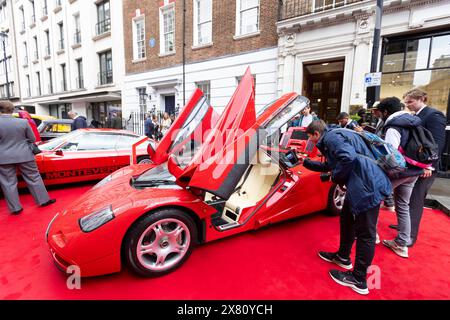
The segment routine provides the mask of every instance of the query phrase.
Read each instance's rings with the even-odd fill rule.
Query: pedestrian
[[[429,190],[434,182],[445,145],[445,135],[446,119],[443,113],[428,105],[427,103],[428,97],[425,91],[418,89],[414,89],[404,93],[404,103],[410,111],[414,112],[416,116],[420,118],[423,127],[430,131],[434,139],[438,146],[439,159],[433,163],[434,171],[425,173],[417,179],[412,192],[410,207],[411,231],[411,238],[408,246],[411,247],[416,243],[418,236],[420,223],[422,217],[425,199]]]
[[[299,126],[302,127],[308,127],[309,124],[313,121],[319,120],[319,118],[315,115],[311,114],[311,108],[309,104],[301,111],[301,114],[303,115],[300,116],[299,121]]]
[[[359,127],[358,123],[350,118],[349,114],[345,112],[342,112],[338,115],[337,120],[338,122],[340,127],[343,128],[354,130]]]
[[[172,122],[170,118],[168,113],[166,111],[163,116],[163,119],[161,123],[161,134],[163,135],[167,132],[169,128],[172,123]]]
[[[14,108],[13,104],[8,101],[0,101],[0,185],[10,211],[14,215],[19,214],[24,210],[20,202],[17,185],[17,170],[19,169],[23,178],[27,185],[36,203],[43,207],[47,206],[55,202],[55,199],[50,199],[39,172],[30,144],[35,142],[35,137],[27,121],[28,120],[15,118],[12,115]]]
[[[149,138],[154,139],[154,124],[152,120],[152,118],[150,114],[146,114],[146,118],[144,123],[144,127],[145,135]]]
[[[391,240],[383,240],[382,243],[398,255],[404,258],[408,258],[408,246],[410,239],[411,227],[409,203],[414,185],[419,175],[424,174],[424,169],[412,166],[408,166],[407,170],[391,181],[394,192],[395,209],[398,225],[398,233],[395,239]],[[389,97],[382,100],[377,106],[384,123],[383,130],[384,140],[389,143],[396,149],[405,149],[411,135],[412,128],[422,125],[420,119],[403,110],[404,106],[398,98],[394,97]]]
[[[110,127],[114,129],[119,129],[119,130],[123,129],[122,122],[122,118],[118,116],[119,115],[115,112],[113,112],[111,118],[111,125]]]
[[[340,246],[338,252],[328,252],[320,251],[319,256],[324,260],[335,264],[349,271],[353,267],[350,257],[351,250],[356,237],[356,250],[355,265],[352,271],[343,272],[338,270],[330,270],[329,274],[337,283],[351,288],[359,294],[368,294],[367,279],[367,269],[371,265],[375,252],[376,228],[381,201],[392,192],[391,184],[384,172],[375,162],[373,154],[359,134],[350,130],[334,129],[327,128],[325,122],[318,120],[311,123],[306,130],[310,140],[315,143],[325,158],[326,162],[312,161],[308,159],[304,159],[304,166],[308,169],[315,171],[326,172],[331,171],[331,180],[347,190],[340,218]]]
[[[71,125],[71,131],[74,131],[81,128],[87,128],[87,121],[85,117],[83,116],[78,115],[78,113],[74,111],[69,111],[68,114],[69,117],[74,120],[72,124]]]
[[[33,120],[28,112],[24,110],[19,110],[18,113],[20,118],[25,119],[27,120],[35,136],[36,142],[40,142],[42,141],[36,124],[34,120]]]

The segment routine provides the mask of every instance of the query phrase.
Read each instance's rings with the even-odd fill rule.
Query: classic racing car
[[[50,140],[37,145],[43,152],[36,155],[36,161],[43,180],[46,185],[78,182],[81,181],[100,180],[115,171],[130,164],[130,157],[132,145],[144,137],[124,130],[106,129],[80,129]],[[146,163],[151,162],[145,146],[137,150],[137,159],[139,163]],[[25,185],[22,181],[20,187]],[[149,144],[155,144],[151,140]]]
[[[308,104],[307,99],[295,93],[289,93],[264,107],[256,114],[255,109],[253,77],[248,69],[233,96],[216,123],[202,139],[198,139],[196,148],[186,148],[193,141],[192,136],[202,124],[211,107],[202,102],[204,97],[192,97],[189,103],[192,107],[189,114],[184,114],[183,123],[164,154],[169,156],[157,164],[131,165],[115,172],[103,180],[61,212],[57,213],[47,228],[46,237],[51,253],[58,268],[65,271],[71,265],[79,266],[82,276],[96,276],[120,271],[123,262],[138,275],[150,277],[158,276],[171,272],[183,264],[189,256],[194,245],[215,240],[321,210],[337,212],[341,209],[343,193],[337,186],[328,181],[322,182],[319,173],[309,171],[298,162],[297,153],[294,149],[286,149],[280,146],[279,130]],[[320,159],[316,151],[305,148],[302,152]]]

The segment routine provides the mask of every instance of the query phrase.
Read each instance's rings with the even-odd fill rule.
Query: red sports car
[[[43,143],[38,146],[43,151],[35,157],[40,172],[45,184],[48,185],[68,183],[93,180],[100,180],[106,176],[119,169],[130,164],[130,158],[132,145],[144,137],[128,131],[111,129],[80,129]],[[148,163],[150,162],[147,150],[147,144],[141,148],[137,148],[137,157],[139,163]],[[21,186],[26,185],[21,181]],[[154,145],[153,141],[148,142]]]
[[[209,106],[194,108],[181,127],[189,129],[181,130],[174,136],[170,154],[166,163],[129,166],[117,171],[102,181],[63,211],[58,213],[48,226],[46,237],[56,265],[64,271],[71,265],[79,265],[82,276],[96,276],[120,271],[123,262],[134,272],[143,276],[157,276],[169,273],[184,263],[189,256],[195,244],[214,240],[325,209],[329,212],[338,212],[343,193],[330,182],[322,182],[319,173],[309,171],[299,164],[295,150],[286,150],[280,146],[280,129],[307,105],[307,99],[295,93],[289,93],[255,113],[253,78],[248,70],[226,108],[211,130],[201,139],[196,140],[197,149],[190,148],[193,133],[198,130],[210,110]],[[314,145],[306,143],[303,152],[320,160]]]

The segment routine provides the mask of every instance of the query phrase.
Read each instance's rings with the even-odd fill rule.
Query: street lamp
[[[6,45],[6,39],[8,36],[8,34],[2,30],[1,32],[0,30],[0,35],[2,39],[2,43],[4,56],[4,62],[6,81],[6,88],[7,98],[9,101],[10,97],[9,84],[8,73],[7,64]]]

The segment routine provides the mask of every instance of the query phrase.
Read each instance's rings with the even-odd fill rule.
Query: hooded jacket
[[[381,168],[372,159],[374,159],[373,155],[362,138],[358,133],[344,129],[327,129],[318,141],[317,146],[325,157],[327,161],[320,170],[318,163],[309,165],[311,161],[305,161],[305,166],[317,171],[331,170],[332,175],[331,180],[340,185],[345,185],[347,188],[346,199],[349,203],[352,214],[360,214],[378,206],[382,200],[391,194],[392,188],[390,181]]]

